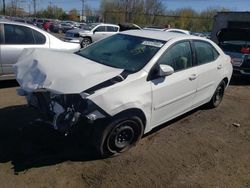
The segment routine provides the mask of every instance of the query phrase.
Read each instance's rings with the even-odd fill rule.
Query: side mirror
[[[158,76],[163,77],[168,76],[174,73],[174,69],[170,66],[168,65],[160,64],[159,67],[158,72]]]

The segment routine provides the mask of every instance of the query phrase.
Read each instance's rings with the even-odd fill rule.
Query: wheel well
[[[226,87],[228,84],[228,78],[226,77],[222,80],[225,81]]]
[[[82,36],[82,39],[86,38],[90,39],[91,43],[92,42],[92,38],[88,36]]]
[[[146,117],[144,113],[141,109],[133,108],[132,109],[128,109],[117,114],[112,118],[116,118],[122,116],[122,117],[127,116],[127,117],[132,116],[138,116],[142,121],[144,128],[145,130],[146,122]]]

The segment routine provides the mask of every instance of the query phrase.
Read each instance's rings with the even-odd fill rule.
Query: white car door
[[[213,46],[209,43],[205,41],[194,40],[193,43],[194,49],[196,54],[197,66],[197,91],[194,103],[195,106],[198,106],[209,101],[211,98],[216,88],[221,80],[219,76],[223,74],[219,71],[222,71],[222,64],[220,64],[219,55],[219,54]]]
[[[3,28],[4,37],[4,41],[2,45],[1,46],[1,58],[2,68],[3,74],[12,74],[13,70],[12,65],[15,64],[21,53],[24,48],[48,48],[49,46],[49,42],[46,37],[41,33],[30,28],[25,26],[10,24],[4,24],[4,30]]]
[[[158,125],[175,117],[191,109],[193,104],[194,97],[196,92],[197,80],[197,67],[193,67],[193,63],[190,42],[188,41],[183,41],[175,44],[171,47],[167,49],[165,53],[162,55],[157,63],[160,64],[165,64],[169,65],[173,67],[175,71],[172,75],[167,76],[163,78],[158,78],[151,80],[152,92],[152,116],[151,123],[153,127]]]
[[[118,32],[119,32],[119,27],[113,26],[109,26],[105,27],[107,28],[107,36],[106,34],[107,37],[115,34]]]
[[[97,26],[93,31],[92,42],[94,42],[106,37],[107,33],[106,30],[106,26]]]

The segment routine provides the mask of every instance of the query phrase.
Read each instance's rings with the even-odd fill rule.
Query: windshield
[[[117,34],[105,39],[95,43],[88,47],[83,49],[76,54],[78,54],[88,59],[92,60],[101,64],[117,68],[123,69],[130,72],[136,72],[143,68],[152,58],[167,41],[158,40],[154,39],[128,35],[122,34]]]
[[[85,30],[90,31],[96,26],[98,25],[96,24],[89,24],[81,26],[82,29]]]

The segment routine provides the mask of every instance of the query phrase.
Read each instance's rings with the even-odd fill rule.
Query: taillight
[[[245,54],[249,54],[250,52],[250,48],[244,47],[241,48],[241,53]]]

